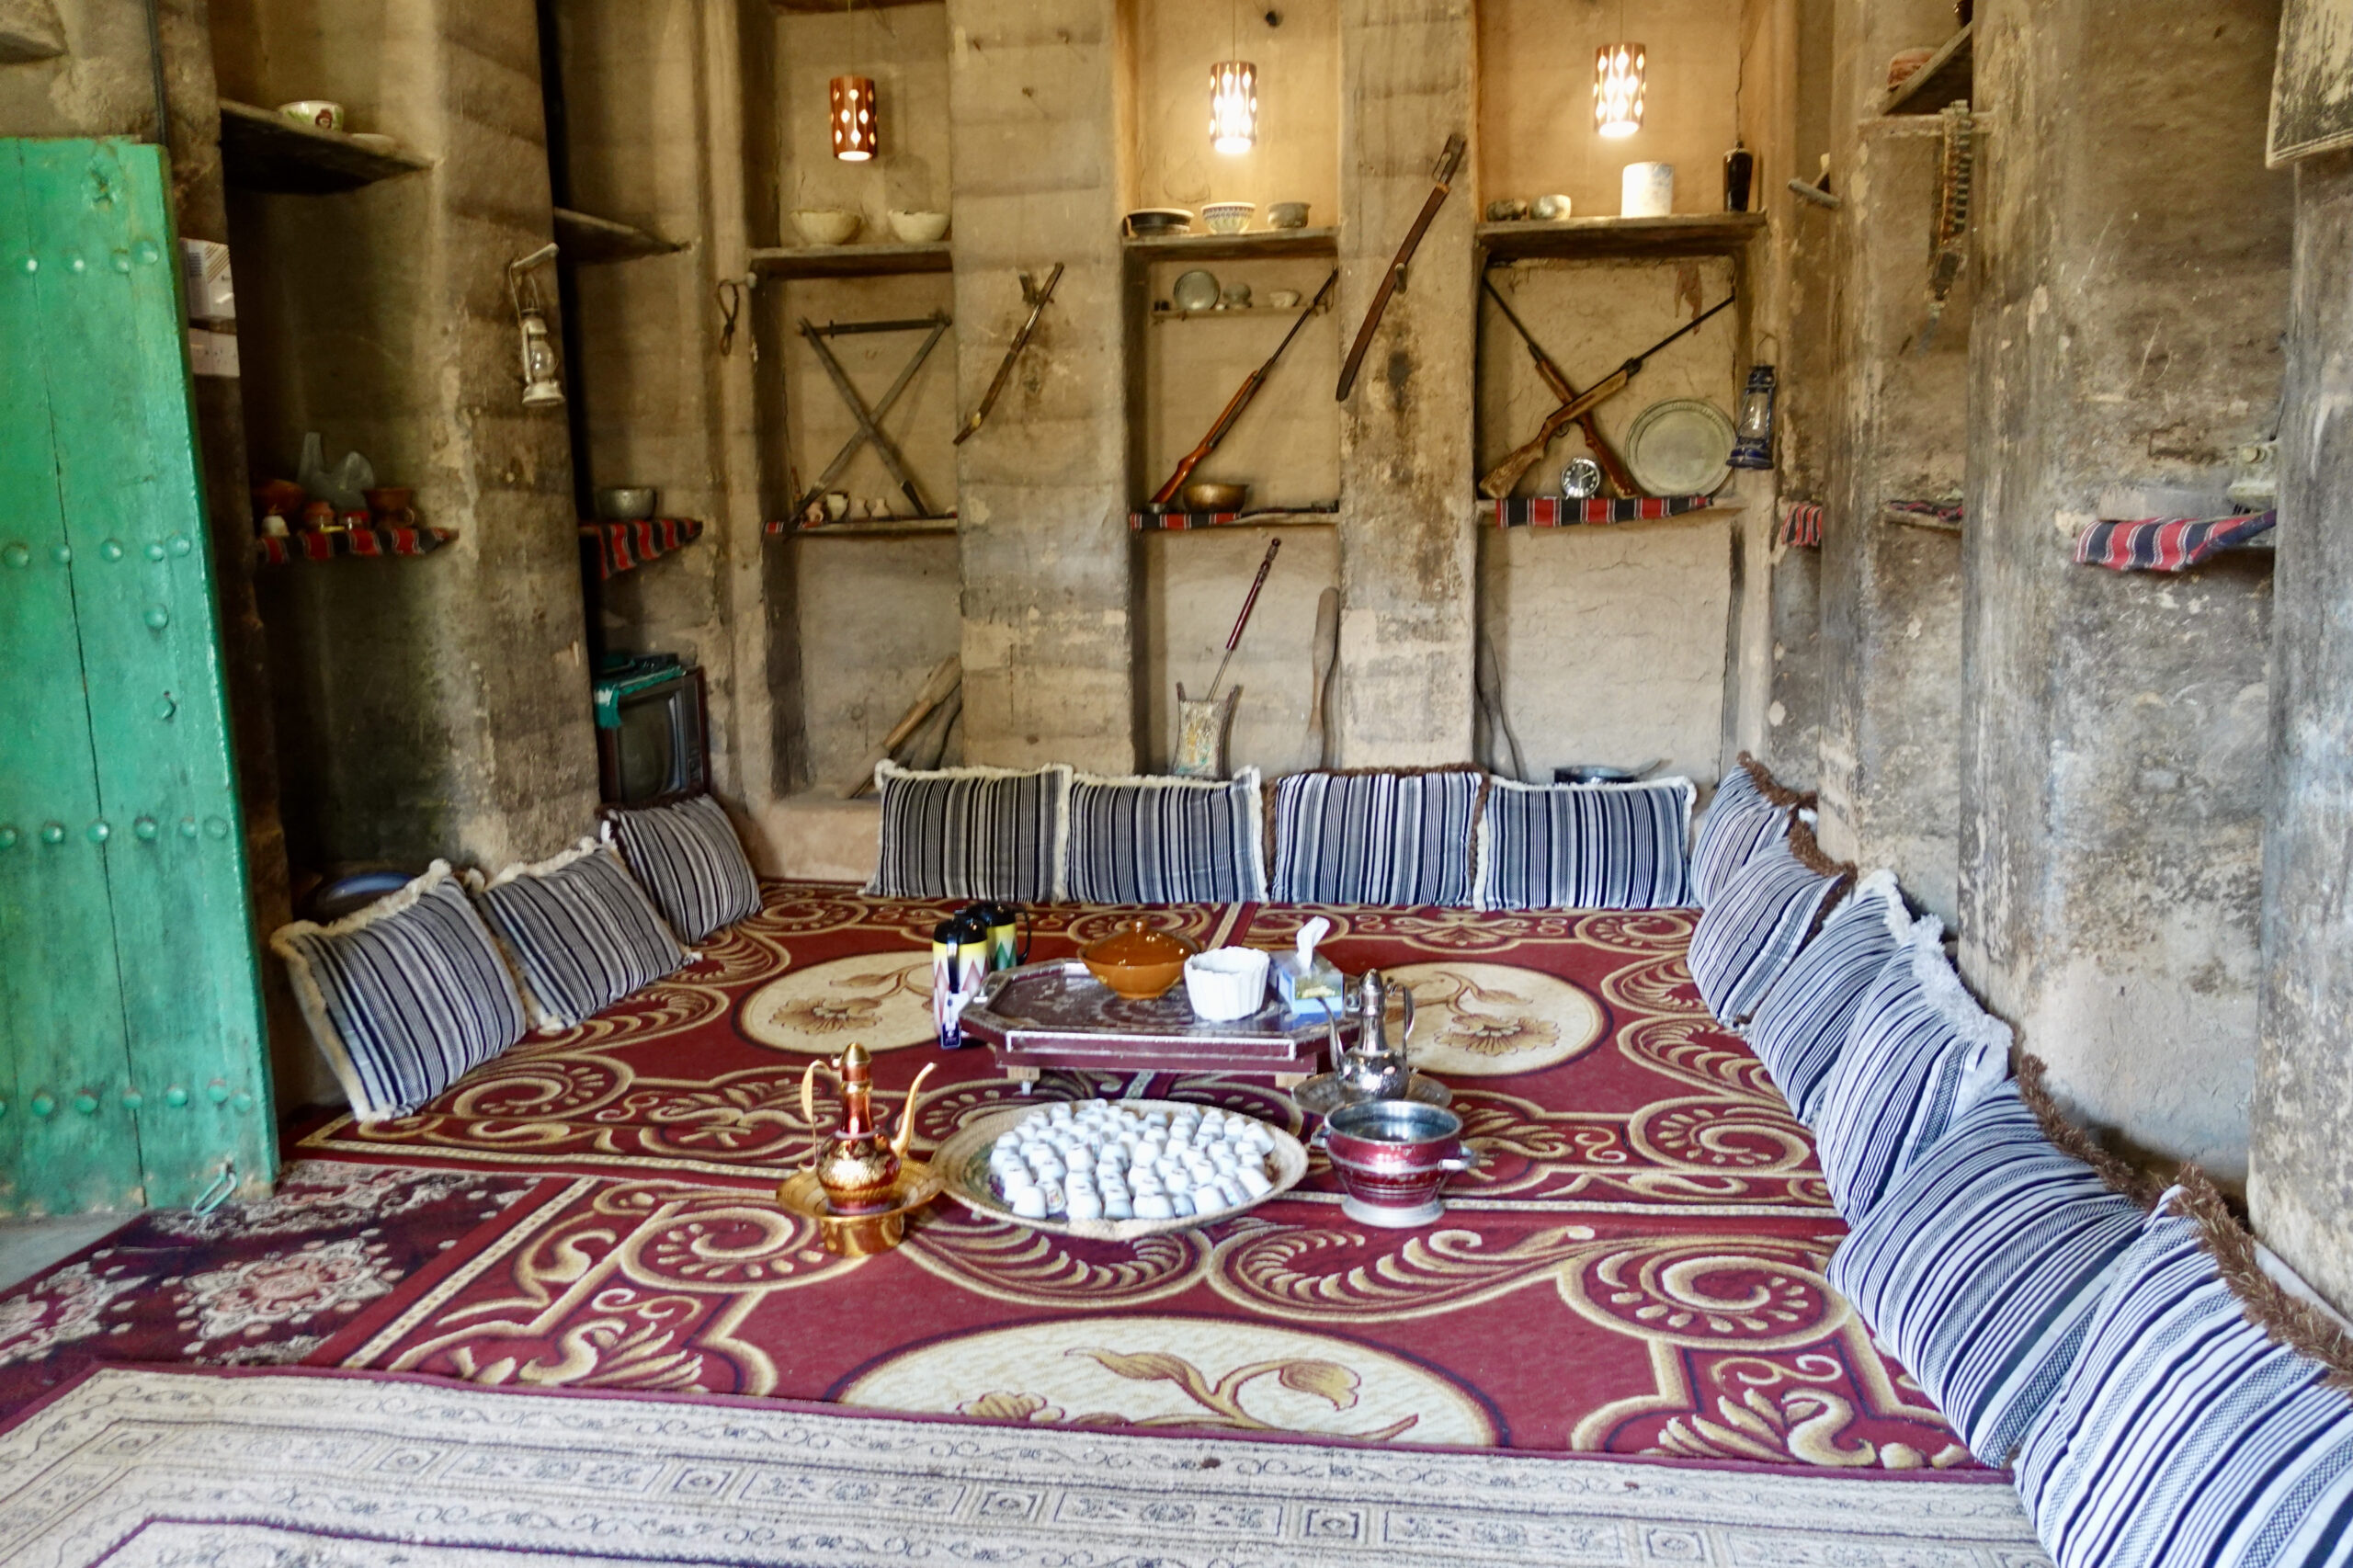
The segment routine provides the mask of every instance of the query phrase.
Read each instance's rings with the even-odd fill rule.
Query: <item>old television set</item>
[[[703,672],[673,654],[610,655],[601,663],[593,688],[601,794],[607,803],[637,805],[704,791],[708,786],[707,702]]]

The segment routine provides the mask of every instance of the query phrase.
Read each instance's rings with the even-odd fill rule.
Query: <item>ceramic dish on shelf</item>
[[[946,234],[949,222],[949,214],[938,211],[891,210],[887,215],[889,225],[900,242],[911,244],[926,244],[938,242]]]
[[[1255,203],[1237,201],[1223,201],[1206,204],[1201,210],[1202,220],[1213,233],[1234,234],[1245,231],[1256,210]]]
[[[1176,307],[1182,311],[1204,311],[1216,309],[1222,297],[1221,286],[1216,277],[1206,269],[1195,268],[1179,275],[1172,284],[1171,298]]]
[[[1193,210],[1181,208],[1147,208],[1132,210],[1126,214],[1123,224],[1126,233],[1133,238],[1185,233],[1190,230],[1194,218]]]
[[[978,1117],[947,1139],[929,1158],[928,1165],[947,1196],[983,1218],[997,1219],[1048,1233],[1100,1241],[1128,1241],[1231,1219],[1290,1190],[1304,1176],[1309,1159],[1302,1144],[1286,1130],[1252,1118],[1242,1118],[1266,1131],[1274,1145],[1266,1159],[1269,1190],[1206,1217],[1182,1216],[1162,1219],[1112,1219],[1026,1218],[1016,1214],[993,1180],[990,1157],[998,1137],[1021,1126],[1040,1106],[1016,1106]],[[1205,1107],[1165,1100],[1120,1100],[1117,1106],[1142,1113],[1202,1113]]]
[[[819,245],[843,244],[857,233],[862,220],[859,212],[836,209],[803,209],[794,210],[791,214],[795,226],[810,244]]]
[[[1735,432],[1731,418],[1705,399],[1679,398],[1654,403],[1639,415],[1631,425],[1622,449],[1628,466],[1646,494],[1659,496],[1711,494],[1728,481]]]

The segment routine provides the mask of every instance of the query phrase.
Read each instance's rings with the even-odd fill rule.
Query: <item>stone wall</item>
[[[2222,494],[2234,448],[2268,432],[2280,383],[2290,219],[2287,179],[2261,167],[2278,7],[2268,0],[2087,0],[2062,6],[1990,0],[1979,7],[1977,68],[1985,119],[1968,454],[1961,903],[1963,971],[2051,1067],[2054,1089],[2082,1116],[2114,1130],[2155,1163],[2197,1157],[2228,1180],[2244,1176],[2254,1058],[2271,574],[2245,559],[2221,561],[2180,579],[2113,574],[2072,565],[2067,546],[2109,485],[2157,483]]]
[[[2344,696],[2353,688],[2353,531],[2347,527],[2348,481],[2353,473],[2353,153],[2309,159],[2296,168],[2296,248],[2285,418],[2281,426],[2279,528],[2271,721],[2273,754],[2265,844],[2261,1051],[2255,1096],[2247,1198],[2263,1237],[2339,1307],[2353,1306],[2353,1101],[2345,1091],[2353,1049],[2345,1023],[2353,1007],[2353,904],[2347,902],[2353,838],[2353,724]]]

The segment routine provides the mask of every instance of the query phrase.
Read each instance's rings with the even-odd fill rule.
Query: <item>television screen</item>
[[[616,692],[601,692],[598,734],[602,791],[607,801],[617,803],[636,803],[704,788],[706,757],[700,672],[690,667],[677,670],[674,677]]]

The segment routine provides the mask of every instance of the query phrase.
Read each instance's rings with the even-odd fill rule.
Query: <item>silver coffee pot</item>
[[[1335,1020],[1331,1032],[1332,1075],[1348,1102],[1405,1098],[1414,1075],[1405,1049],[1415,1021],[1413,994],[1401,985],[1392,988],[1403,1000],[1403,1030],[1392,1042],[1386,1027],[1387,1007],[1392,987],[1378,971],[1368,971],[1358,982],[1353,1011],[1358,1022],[1354,1048],[1342,1046]]]

